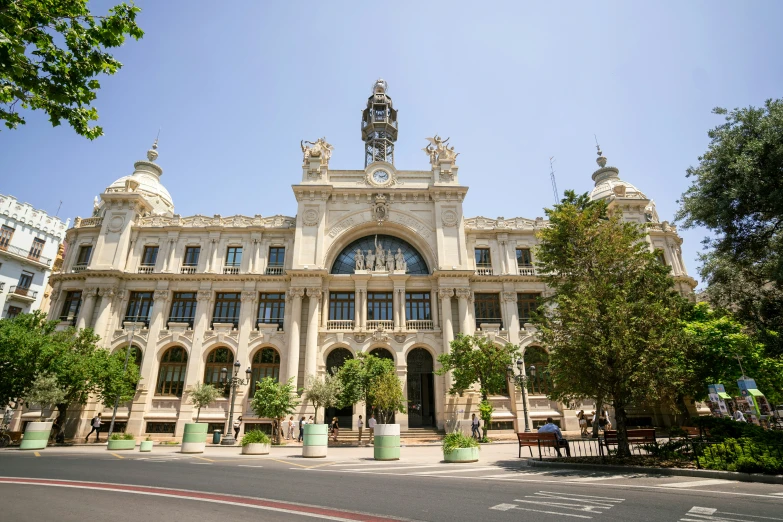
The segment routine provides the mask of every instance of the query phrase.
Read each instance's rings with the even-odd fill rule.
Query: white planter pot
[[[270,453],[270,443],[251,443],[242,446],[242,455],[265,455]]]
[[[25,432],[20,447],[21,450],[37,450],[46,448],[51,431],[53,423],[52,421],[45,421],[43,422],[29,422],[26,427]]]

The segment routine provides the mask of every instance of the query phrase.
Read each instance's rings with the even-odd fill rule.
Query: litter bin
[[[221,434],[221,430],[214,430],[213,432],[213,436],[212,443],[215,444],[220,444]]]

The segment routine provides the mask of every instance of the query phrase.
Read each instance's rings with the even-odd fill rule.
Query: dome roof
[[[170,194],[160,181],[160,176],[162,176],[162,168],[154,162],[158,155],[155,149],[157,149],[157,141],[147,155],[149,161],[139,161],[134,164],[135,171],[132,175],[122,177],[113,182],[106,190],[108,192],[125,189],[127,180],[134,180],[138,185],[135,191],[141,193],[153,208],[153,214],[166,214],[174,212],[174,206],[172,198]]]
[[[597,162],[600,168],[591,175],[596,185],[590,193],[591,200],[605,199],[614,196],[631,199],[648,199],[647,196],[632,184],[619,178],[619,169],[611,166],[605,166],[607,161],[599,147]]]

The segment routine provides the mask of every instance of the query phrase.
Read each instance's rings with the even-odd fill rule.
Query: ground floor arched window
[[[184,388],[185,378],[188,356],[186,350],[181,347],[171,347],[162,355],[157,381],[155,395],[171,395],[181,397]]]
[[[326,365],[327,372],[334,373],[342,367],[347,360],[353,359],[353,354],[347,348],[338,347],[327,354]],[[328,408],[325,413],[325,417],[324,421],[329,422],[333,417],[337,417],[339,425],[341,429],[352,429],[353,405],[341,409],[333,408]]]
[[[530,346],[525,349],[525,368],[528,378],[528,393],[535,394],[546,395],[551,392],[551,376],[549,370],[549,354],[542,348],[538,346]]]
[[[211,384],[227,396],[230,388],[226,385],[229,375],[233,375],[233,368],[234,356],[230,349],[224,347],[220,347],[214,349],[208,354],[205,367],[204,380],[204,384]]]
[[[436,426],[435,422],[433,358],[429,351],[423,348],[414,348],[407,354],[407,379],[408,423],[410,428]]]
[[[261,349],[256,352],[252,360],[251,367],[252,372],[251,383],[250,397],[253,397],[256,388],[257,382],[265,378],[269,377],[279,381],[280,361],[280,356],[278,351],[273,348],[267,347]]]

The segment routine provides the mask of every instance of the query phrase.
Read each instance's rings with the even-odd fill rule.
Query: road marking
[[[496,468],[492,467],[477,467],[475,468],[451,469],[444,470],[430,471],[411,473],[408,474],[412,476],[419,475],[426,475],[445,474],[465,472],[483,471]]]
[[[514,502],[521,504],[531,504],[545,509],[537,509],[530,507],[525,507],[514,504],[499,504],[488,509],[505,511],[513,509],[563,516],[592,519],[591,515],[582,515],[562,511],[579,511],[592,514],[602,514],[616,505],[624,501],[624,499],[609,497],[551,492],[547,491],[540,491],[532,495],[526,495],[524,499],[514,499]]]
[[[38,451],[34,451],[34,453],[35,457],[39,457],[41,456],[39,452]]]
[[[718,479],[707,479],[705,480],[693,481],[673,483],[659,484],[660,487],[675,488],[684,488],[704,486],[722,484],[732,484],[737,482],[735,481],[726,480]]]
[[[381,471],[394,471],[406,469],[413,469],[436,468],[442,468],[449,465],[437,464],[439,465],[428,465],[402,466],[382,467],[372,468],[372,472]],[[367,473],[368,471],[364,468],[358,468],[356,469],[346,469],[336,470],[334,471],[347,472],[352,472]],[[478,469],[476,466],[474,469]],[[490,467],[485,469],[491,469]]]
[[[210,462],[211,463],[215,462],[214,460],[202,457],[194,456],[192,458],[198,459]]]
[[[261,468],[264,466],[260,465],[241,465],[241,464],[237,466],[239,467],[243,467],[256,468]]]
[[[119,459],[123,459],[125,458],[115,453],[110,453],[110,454]]]
[[[517,506],[513,504],[507,504],[503,503],[495,506],[490,507],[489,509],[503,511],[507,511],[513,509],[515,509]]]
[[[721,512],[714,508],[694,506],[685,514],[684,518],[678,519],[682,522],[746,522],[750,519],[757,519],[781,521],[783,519],[779,518],[761,516],[726,512]],[[741,517],[740,519],[727,517],[725,515]]]
[[[197,465],[212,465],[212,463],[204,462],[195,462],[190,464]]]
[[[624,479],[631,478],[627,475],[611,475],[607,476],[598,476],[569,479],[569,482],[590,482],[594,481],[607,480]]]
[[[305,465],[287,461],[285,460],[277,459],[273,458],[269,458],[269,460],[291,465],[307,469],[311,467],[306,465]]]
[[[748,517],[752,518],[756,518],[772,520],[779,520],[777,521],[783,520],[783,519],[779,518],[762,516],[733,513],[725,512],[717,512],[719,513],[727,515],[732,515]]]

